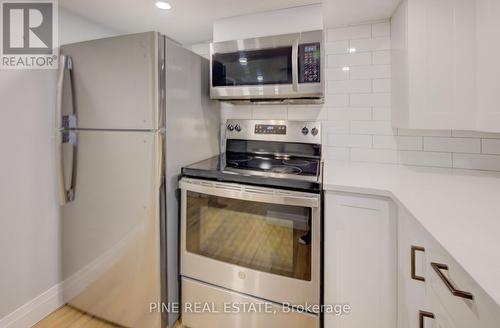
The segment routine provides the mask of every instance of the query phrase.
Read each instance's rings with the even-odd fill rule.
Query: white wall
[[[55,70],[0,70],[0,266],[0,327],[7,322],[5,316],[60,282],[61,276],[59,226],[59,210],[56,197],[55,187],[53,135],[56,75]],[[103,27],[61,10],[59,16],[60,38],[61,44],[114,35],[116,31]]]

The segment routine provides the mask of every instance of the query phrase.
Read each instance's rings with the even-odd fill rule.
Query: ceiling
[[[124,33],[132,33],[153,30],[159,31],[184,44],[188,44],[212,40],[212,22],[218,19],[266,11],[282,9],[306,5],[321,3],[321,0],[198,0],[165,0],[172,5],[172,9],[168,11],[157,9],[154,0],[59,0],[59,6],[73,13]]]
[[[212,40],[212,25],[215,20],[242,15],[314,4],[323,3],[323,10],[326,14],[324,22],[326,26],[336,26],[371,21],[390,17],[400,0],[249,0],[166,0],[172,5],[172,9],[168,11],[160,10],[155,6],[155,0],[59,0],[59,5],[68,11],[123,33],[133,33],[152,30],[159,31],[184,44],[189,44]]]

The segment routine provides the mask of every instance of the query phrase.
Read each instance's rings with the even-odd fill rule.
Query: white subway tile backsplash
[[[500,155],[500,139],[482,139],[482,153],[487,154],[495,154]]]
[[[372,110],[372,119],[378,121],[390,121],[391,119],[391,108],[385,107],[374,107]]]
[[[390,49],[390,37],[381,37],[379,38],[374,38],[354,40],[351,40],[349,45],[351,49],[352,48],[356,49],[356,52],[377,51]]]
[[[398,129],[398,135],[403,136],[421,136],[442,137],[451,137],[452,133],[451,130],[432,130],[404,129]]]
[[[378,23],[372,24],[372,37],[386,37],[390,36],[390,22],[380,22],[382,23]]]
[[[398,151],[394,150],[367,149],[359,148],[352,148],[351,151],[350,157],[352,161],[371,162],[383,163],[387,163],[398,164],[398,155],[399,157]]]
[[[388,121],[350,121],[350,128],[351,134],[357,134],[380,135],[395,135],[395,130],[391,127],[391,123]]]
[[[346,80],[344,81],[329,81],[327,84],[327,92],[333,94],[359,93],[367,93],[372,91],[372,80]]]
[[[362,148],[371,148],[372,144],[372,136],[364,135],[343,135],[329,134],[328,137],[328,146],[339,147]]]
[[[308,120],[319,121],[327,119],[327,109],[323,106],[298,107],[293,106],[288,108],[288,120]]]
[[[390,65],[373,65],[371,66],[357,66],[351,67],[349,73],[351,79],[370,79],[391,78],[391,69]]]
[[[350,132],[349,125],[349,121],[345,120],[346,121],[326,121],[322,122],[322,126],[323,132],[327,137],[330,134],[338,134],[342,135],[349,134]]]
[[[326,79],[327,81],[338,80],[345,80],[349,79],[349,71],[343,70],[343,68],[341,67],[327,67],[325,71]]]
[[[391,98],[389,93],[381,94],[370,94],[350,94],[350,105],[356,107],[389,107],[391,104]]]
[[[436,167],[452,167],[452,154],[450,153],[433,152],[417,151],[400,151],[399,156],[399,163],[405,165],[427,166]]]
[[[371,120],[372,114],[370,108],[352,108],[347,107],[345,108],[329,108],[328,113],[328,119],[331,120]]]
[[[363,38],[367,38],[371,37],[372,29],[370,23],[365,25],[350,26],[346,27],[329,29],[327,31],[327,41],[329,42],[342,40],[346,40]]]
[[[372,53],[372,64],[375,65],[390,65],[391,61],[391,55],[389,50],[384,50],[386,51],[376,51]]]
[[[496,171],[500,171],[500,156],[492,155],[465,154],[464,154],[453,153],[453,168],[470,169],[483,170]]]
[[[349,42],[347,41],[337,41],[335,42],[327,42],[325,46],[325,54],[329,55],[330,54],[339,54],[348,53],[349,47]]]
[[[455,130],[453,130],[451,134],[455,137],[477,138],[493,138],[500,139],[500,133],[477,132],[475,131]]]
[[[344,160],[349,160],[350,154],[350,149],[346,147],[323,147],[322,152],[323,150],[323,156],[325,160],[341,160],[346,161]]]
[[[252,118],[255,119],[260,119],[264,120],[268,119],[285,120],[288,118],[288,110],[286,106],[272,106],[266,107],[256,106],[252,108]]]
[[[424,137],[424,151],[440,151],[449,152],[472,153],[480,153],[481,146],[479,139],[467,138],[458,138],[436,137]]]
[[[412,150],[419,151],[423,150],[423,141],[422,137],[390,136],[373,136],[373,148],[384,149],[407,150]]]
[[[352,53],[348,54],[327,55],[327,63],[329,67],[345,67],[365,65],[371,65],[371,53]]]
[[[373,80],[373,92],[376,93],[390,93],[391,91],[391,80],[389,79],[377,79]]]
[[[325,105],[331,107],[344,107],[349,106],[349,95],[347,94],[326,94],[325,97]]]

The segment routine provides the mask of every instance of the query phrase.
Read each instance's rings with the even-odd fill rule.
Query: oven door
[[[320,272],[320,195],[235,184],[183,178],[180,183],[181,195],[181,275],[267,300],[294,305],[306,304],[319,304]]]

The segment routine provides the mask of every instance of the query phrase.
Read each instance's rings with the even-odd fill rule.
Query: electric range
[[[183,304],[200,303],[214,304],[219,310],[229,303],[268,304],[273,313],[259,311],[240,315],[219,311],[216,315],[183,310],[182,316],[184,324],[193,328],[209,326],[227,328],[239,327],[242,319],[248,324],[244,327],[256,327],[318,328],[320,324],[320,313],[305,311],[284,311],[312,305],[320,305],[322,204],[321,189],[322,170],[321,157],[321,128],[319,122],[236,120],[228,120],[225,126],[222,145],[225,151],[221,155],[183,168],[180,182],[181,218],[181,294]]]

